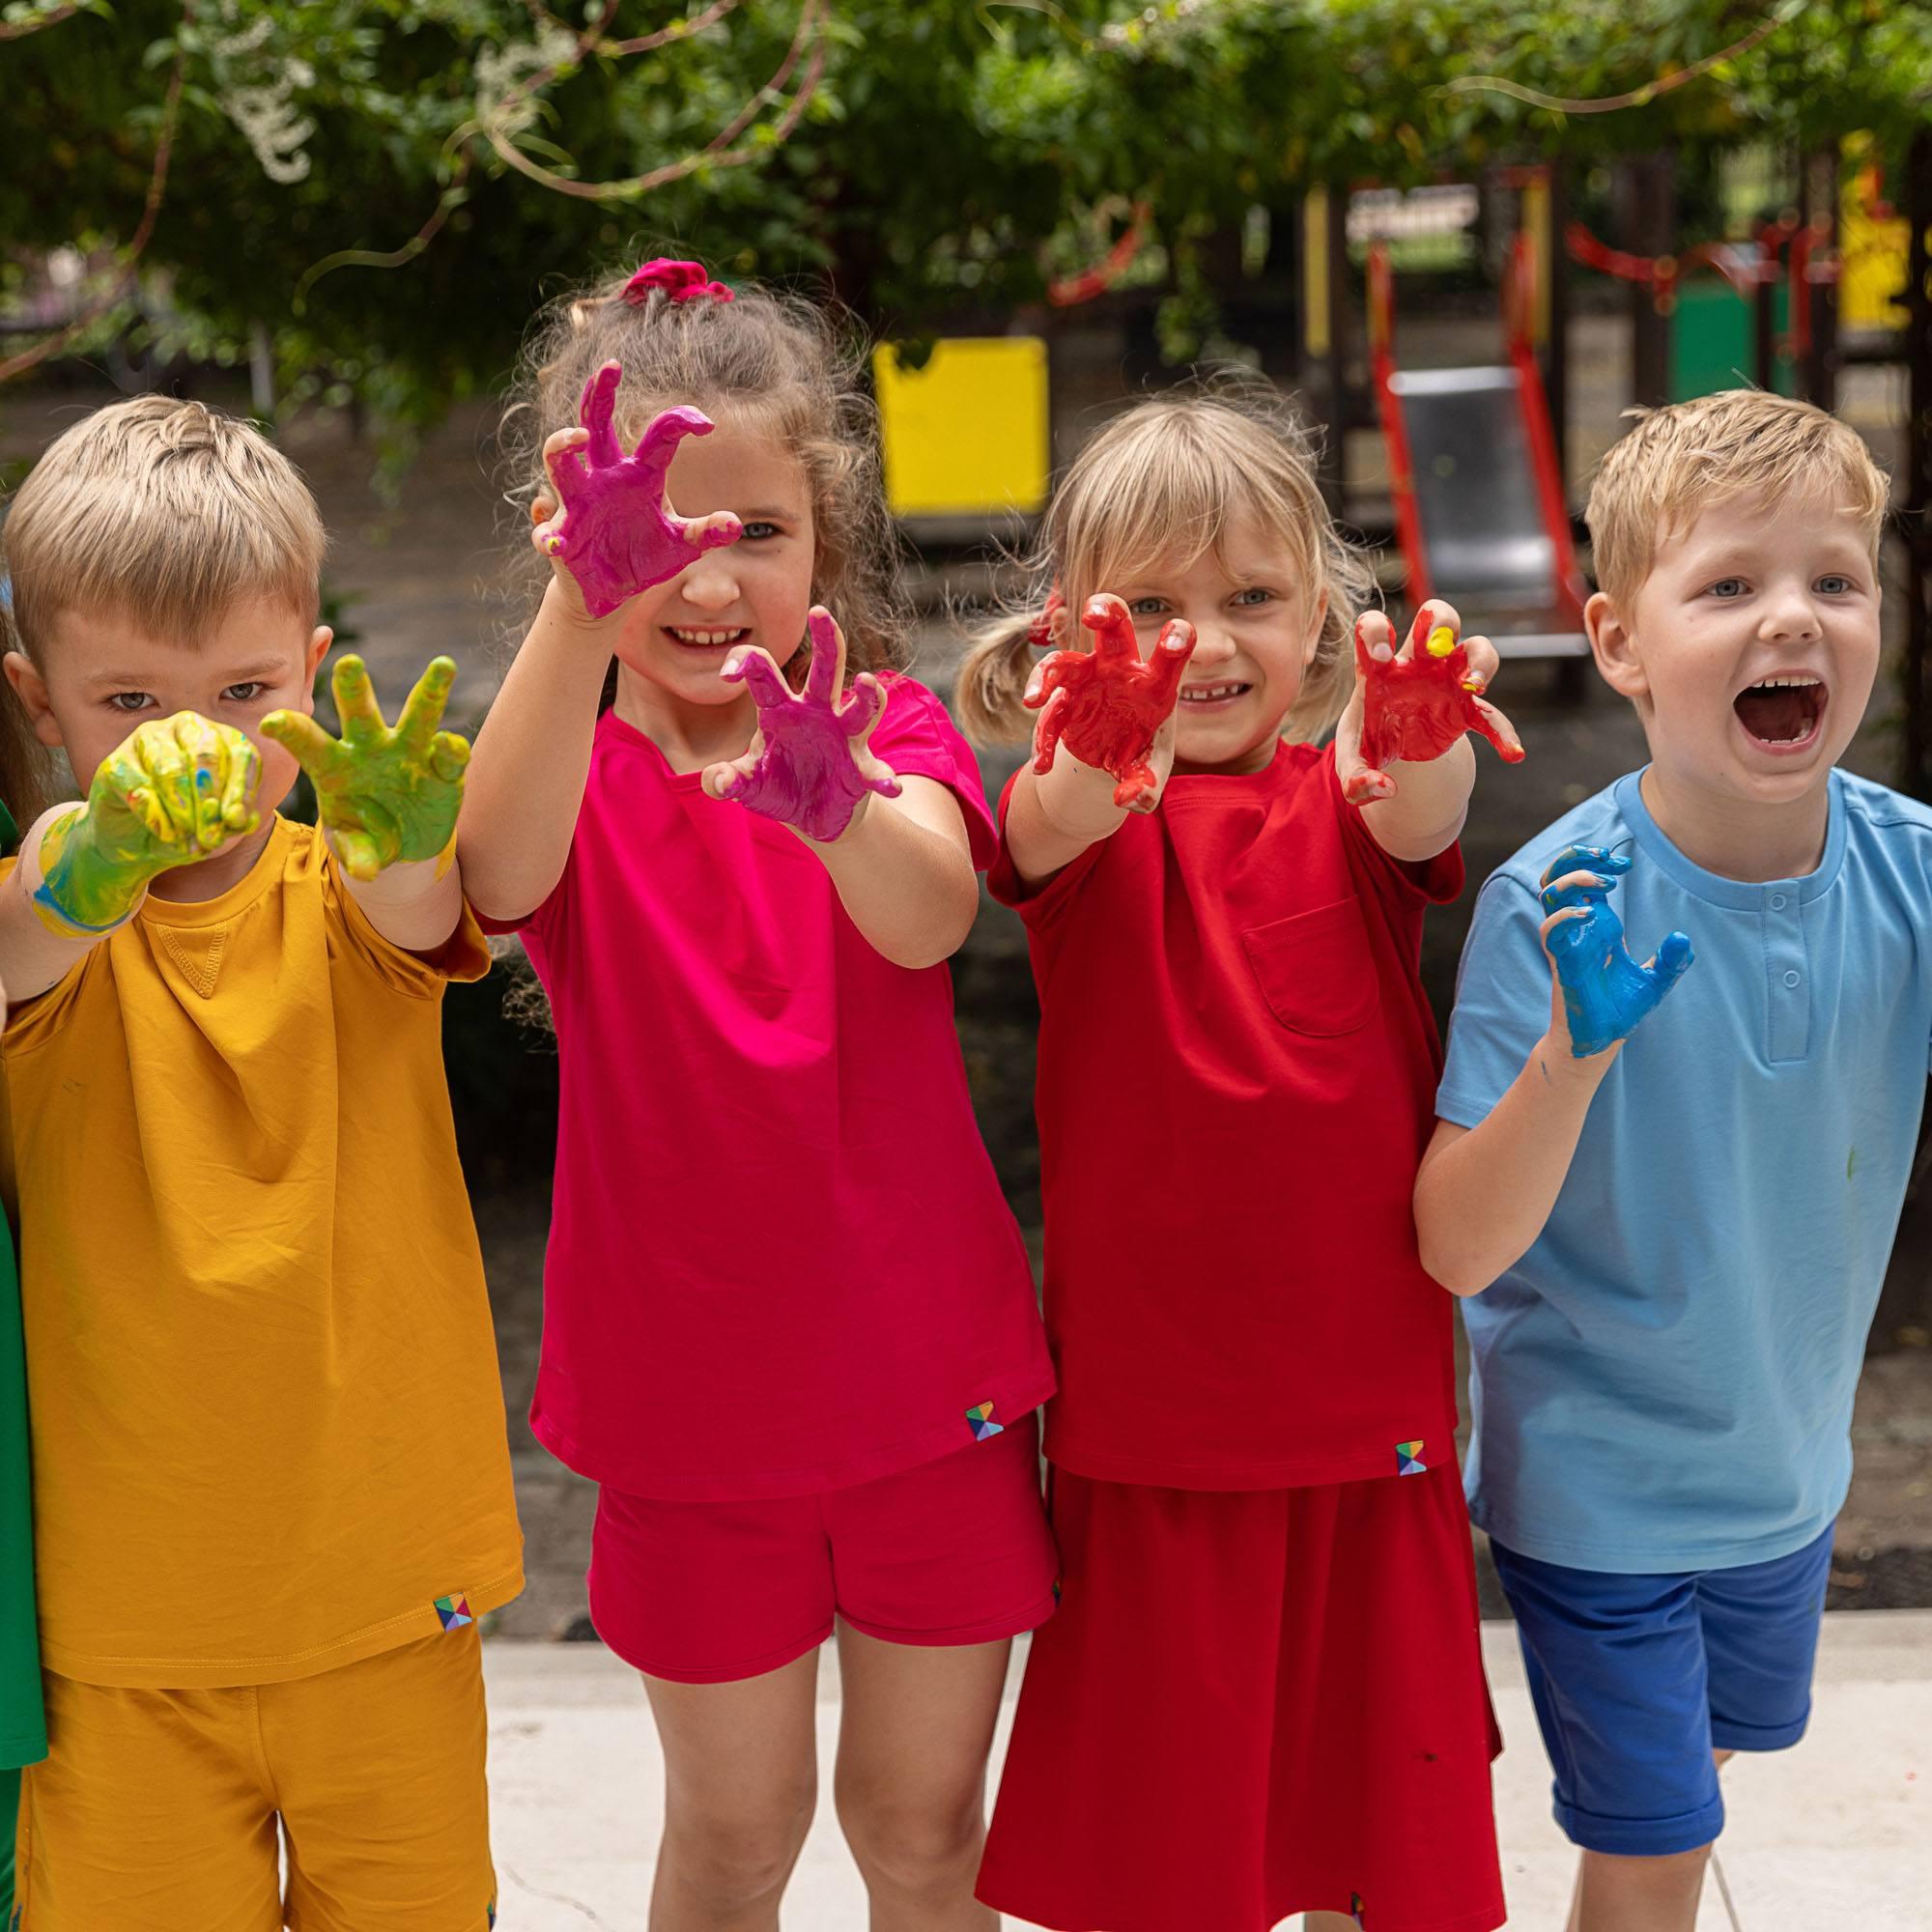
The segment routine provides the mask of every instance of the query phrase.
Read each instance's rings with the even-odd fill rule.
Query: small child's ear
[[[332,628],[326,625],[318,625],[313,631],[306,649],[305,660],[307,701],[302,708],[313,712],[313,687],[319,668],[333,640]]]
[[[5,674],[26,713],[37,739],[49,749],[62,747],[64,740],[50,703],[44,680],[28,656],[20,650],[7,652],[3,663]]]
[[[1634,636],[1622,612],[1606,594],[1599,590],[1590,597],[1584,608],[1584,624],[1601,676],[1615,692],[1634,700],[1648,696],[1648,678],[1634,650]]]

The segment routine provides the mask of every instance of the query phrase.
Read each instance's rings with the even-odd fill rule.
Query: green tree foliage
[[[1132,10],[1118,0],[10,0],[0,8],[0,77],[9,102],[0,210],[16,283],[28,257],[67,242],[101,254],[137,234],[176,71],[181,89],[167,180],[139,266],[171,328],[199,354],[238,358],[254,328],[269,331],[288,392],[351,392],[390,421],[422,420],[505,372],[532,308],[554,290],[646,252],[696,253],[725,275],[824,276],[873,323],[912,332],[962,308],[1009,310],[1102,254],[1133,203],[1150,210],[1143,271],[1186,281],[1199,242],[1323,180],[1407,182],[1487,161],[1768,139],[1811,145],[1866,127],[1894,154],[1932,109],[1932,0],[1172,0]],[[94,338],[128,325],[125,302],[103,317]]]

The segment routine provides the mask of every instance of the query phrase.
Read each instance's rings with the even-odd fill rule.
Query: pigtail
[[[1036,662],[1043,613],[1006,612],[977,627],[959,668],[953,694],[953,709],[963,733],[977,746],[1024,742],[1031,734],[1033,714],[1021,702]]]

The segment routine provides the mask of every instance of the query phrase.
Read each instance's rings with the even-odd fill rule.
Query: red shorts
[[[1458,1472],[1452,1463],[1424,1474],[1285,1491],[1218,1493],[1115,1484],[1052,1471],[1050,1493],[1065,1583],[1060,1612],[1034,1641],[978,1890],[984,1903],[1047,1927],[1132,1932],[1264,1932],[1293,1912],[1354,1913],[1368,1932],[1489,1932],[1505,1918],[1492,1807],[1490,1763],[1499,1745],[1483,1674],[1469,1529]]]
[[[1056,1559],[1039,1492],[1036,1415],[944,1457],[861,1485],[802,1496],[744,1501],[665,1501],[600,1490],[588,1580],[592,1623],[612,1651],[647,1675],[689,1684],[735,1681],[777,1669],[823,1642],[838,1617],[868,1636],[910,1645],[955,1646],[1007,1638],[1042,1623],[1052,1612]]]

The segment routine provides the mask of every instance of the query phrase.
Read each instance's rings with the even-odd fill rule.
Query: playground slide
[[[1580,614],[1585,589],[1577,569],[1540,371],[1528,342],[1513,327],[1507,365],[1404,372],[1395,364],[1386,291],[1378,291],[1380,323],[1375,329],[1375,370],[1378,411],[1389,454],[1399,539],[1408,570],[1407,602],[1440,595],[1457,606],[1466,631],[1487,633],[1505,657],[1582,657],[1589,653]]]

